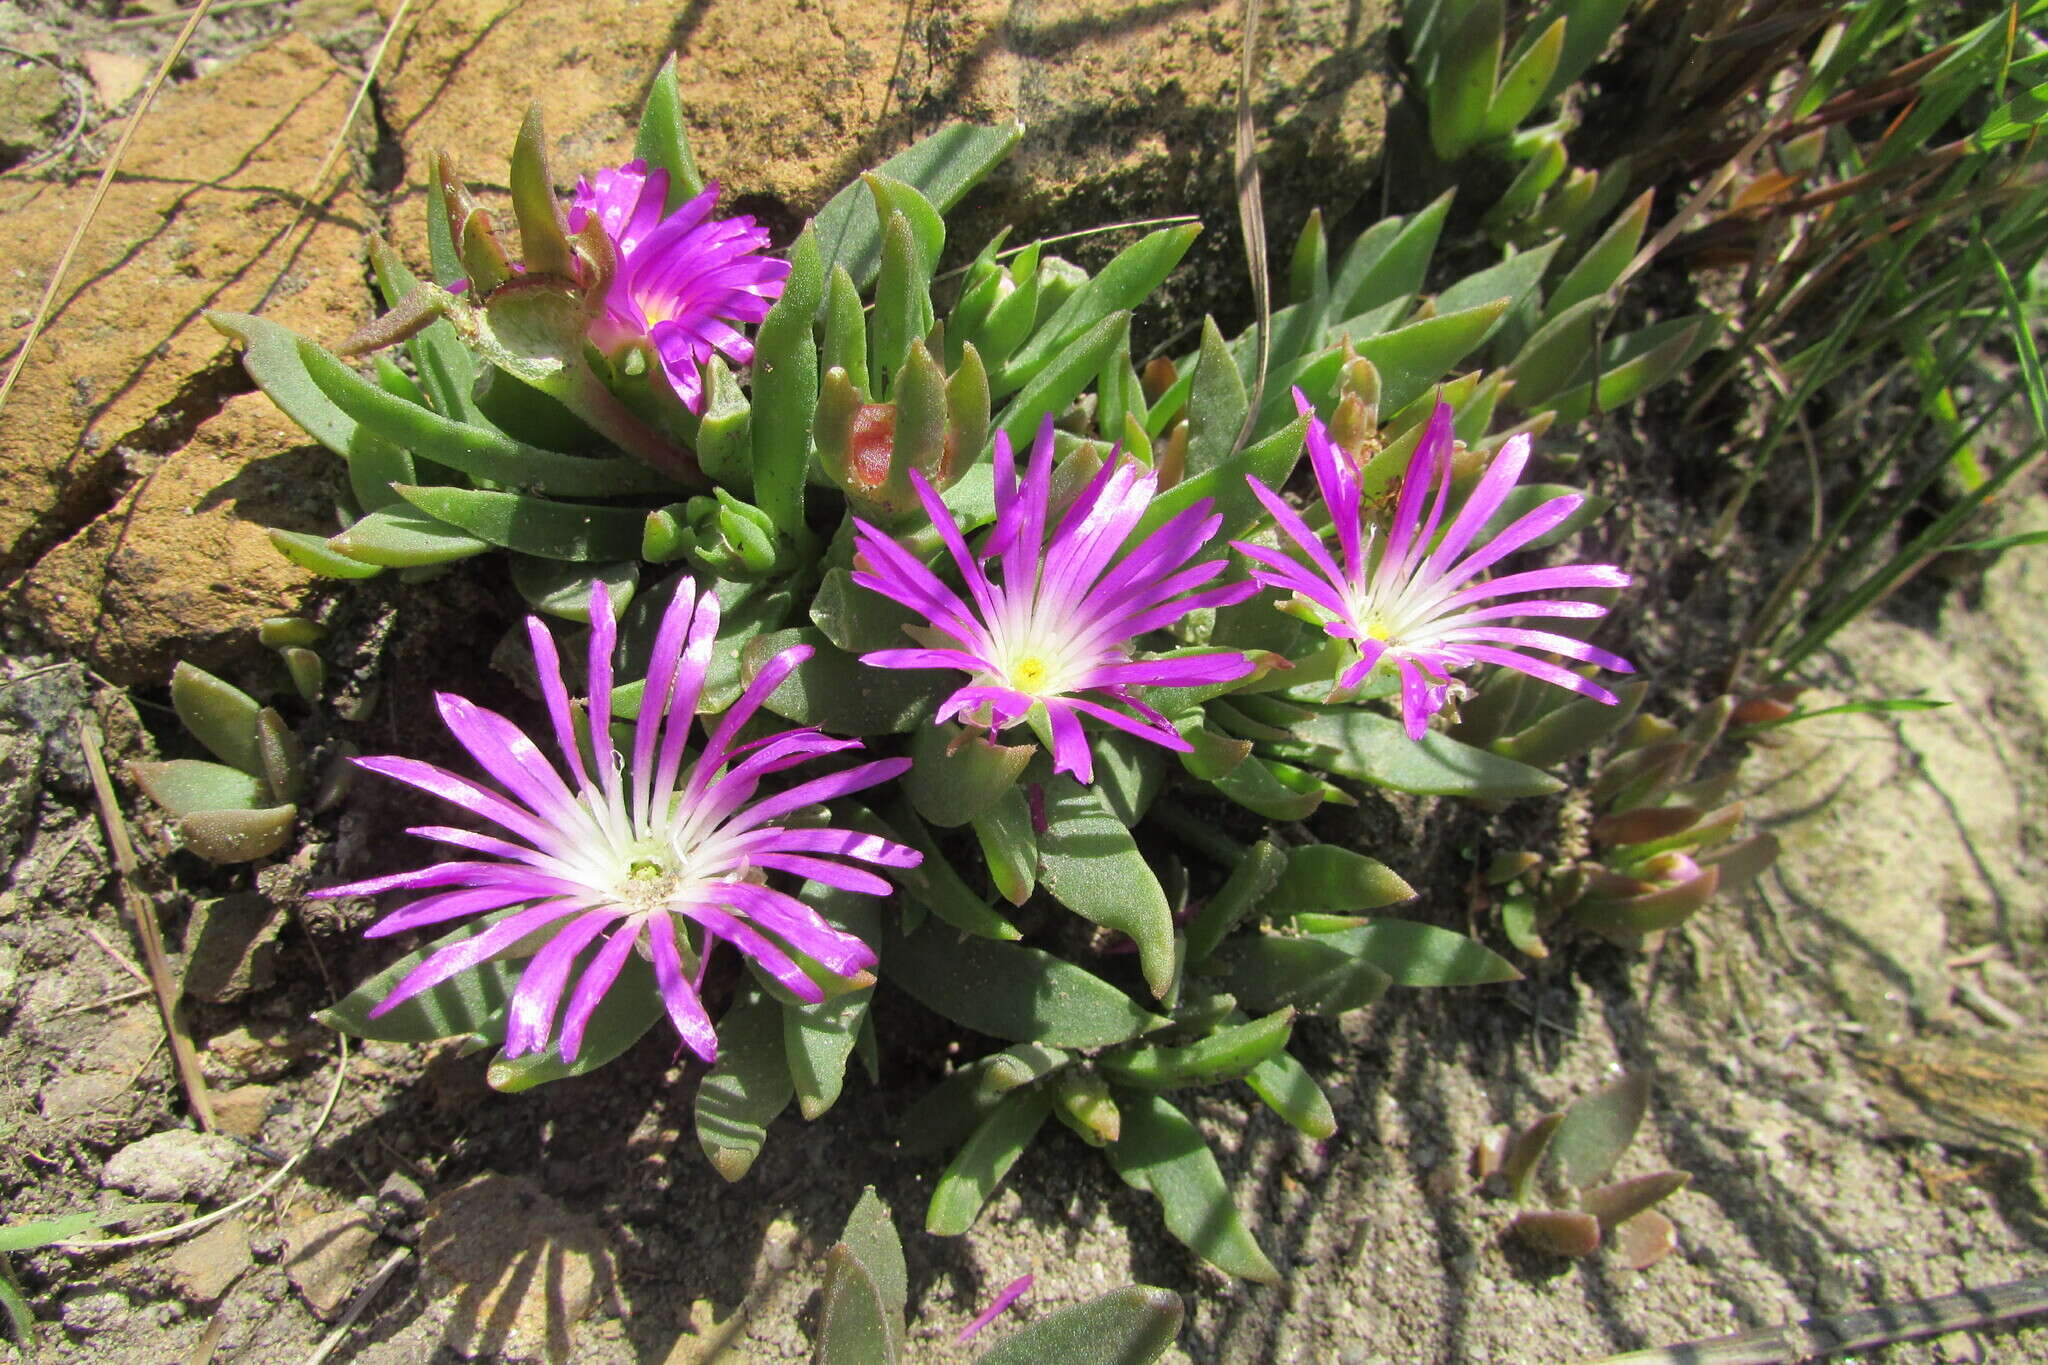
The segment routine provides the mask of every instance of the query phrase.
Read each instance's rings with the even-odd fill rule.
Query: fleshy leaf
[[[413,969],[432,954],[469,938],[517,910],[518,906],[474,920],[402,958],[364,982],[334,1006],[315,1015],[321,1024],[356,1037],[378,1041],[422,1042],[467,1035],[488,1036],[494,1028],[502,1035],[503,1014],[521,968],[518,959],[494,958],[414,996],[373,1020],[369,1015]]]
[[[1563,789],[1561,780],[1528,766],[1458,742],[1439,732],[1427,732],[1421,741],[1410,741],[1400,721],[1376,713],[1352,708],[1330,708],[1295,728],[1301,743],[1281,746],[1290,758],[1336,775],[1415,794],[1461,796],[1493,800],[1549,794]]]
[[[901,1320],[892,1320],[875,1279],[851,1248],[842,1243],[828,1251],[816,1350],[812,1365],[895,1365],[900,1353]]]
[[[616,1059],[664,1019],[662,1004],[652,969],[643,958],[629,956],[614,984],[606,992],[590,1017],[576,1060],[566,1063],[554,1047],[512,1058],[499,1054],[485,1071],[488,1084],[501,1093],[519,1093],[550,1082],[586,1074]]]
[[[297,821],[297,806],[286,804],[255,810],[219,810],[192,812],[178,821],[180,839],[188,850],[211,862],[226,864],[250,861],[276,853],[288,841]]]
[[[1385,974],[1392,984],[1408,987],[1471,986],[1518,980],[1522,974],[1510,963],[1475,940],[1451,930],[1403,920],[1375,918],[1367,925],[1314,937],[1348,953]]]
[[[366,563],[395,568],[412,568],[447,563],[490,552],[492,544],[410,506],[396,506],[364,516],[328,542],[329,551]]]
[[[1690,1177],[1683,1172],[1661,1171],[1618,1181],[1581,1192],[1581,1209],[1599,1219],[1604,1232],[1611,1233],[1615,1228],[1683,1189],[1690,1183]]]
[[[1071,909],[1094,922],[1127,935],[1138,945],[1142,972],[1155,997],[1163,998],[1172,986],[1175,965],[1172,909],[1155,873],[1099,786],[1082,786],[1062,773],[1046,784],[1046,828],[1039,837],[1040,880],[1048,891]]]
[[[1122,1136],[1106,1149],[1113,1166],[1127,1183],[1160,1199],[1169,1232],[1211,1264],[1230,1274],[1270,1284],[1279,1284],[1280,1275],[1247,1229],[1231,1196],[1230,1189],[1204,1139],[1184,1114],[1156,1093],[1130,1092],[1121,1100]]]
[[[765,701],[767,710],[803,725],[816,725],[840,735],[861,736],[907,732],[928,721],[936,702],[958,682],[957,675],[945,670],[887,670],[868,667],[852,655],[835,648],[816,627],[801,627],[762,635],[748,642],[740,653],[742,676],[750,682],[775,654],[796,644],[811,645],[814,655],[796,667]]]
[[[1307,1014],[1337,1015],[1375,1003],[1392,982],[1386,973],[1344,948],[1321,938],[1256,935],[1231,940],[1218,949],[1213,960],[1224,969],[1226,988],[1248,1008],[1267,1012],[1291,1005]]]
[[[175,818],[199,811],[236,810],[257,810],[273,803],[263,781],[233,767],[201,760],[181,759],[162,762],[136,762],[129,764],[129,772],[143,792]]]
[[[1038,949],[979,938],[964,938],[947,928],[929,923],[915,934],[885,938],[882,974],[928,1008],[968,1028],[1013,1042],[1036,1041],[1063,1048],[1105,1047],[1128,1040],[1168,1022],[1139,1008],[1124,992],[1088,972]]]
[[[637,559],[645,523],[645,512],[639,509],[580,505],[498,491],[461,489],[446,486],[398,487],[399,494],[425,514],[489,543],[547,559],[587,562],[631,561]]]
[[[964,1234],[1019,1156],[1029,1145],[1051,1111],[1051,1096],[1041,1089],[1028,1089],[1010,1092],[983,1121],[938,1179],[926,1216],[926,1230],[939,1236]]]
[[[1022,935],[1011,923],[973,891],[946,858],[915,814],[896,803],[887,811],[898,838],[924,855],[924,862],[903,878],[907,894],[949,925],[965,933],[994,940],[1014,941]]]
[[[1241,1077],[1283,1050],[1291,1034],[1295,1010],[1286,1007],[1266,1017],[1223,1028],[1196,1042],[1179,1046],[1145,1044],[1104,1056],[1100,1066],[1112,1081],[1137,1087],[1159,1089],[1195,1084],[1208,1084]]]
[[[1549,1145],[1546,1159],[1557,1163],[1568,1184],[1582,1189],[1602,1183],[1636,1136],[1647,1110],[1649,1094],[1648,1073],[1634,1072],[1571,1104]]]
[[[1299,1061],[1285,1051],[1280,1051],[1260,1062],[1245,1078],[1246,1082],[1271,1109],[1308,1137],[1319,1140],[1332,1136],[1337,1130],[1335,1115],[1324,1092]]]
[[[918,727],[911,742],[913,765],[903,780],[905,792],[921,817],[936,826],[955,827],[975,820],[1018,782],[1036,747],[1030,744],[1006,745],[991,741],[984,732],[969,732],[953,722]]]
[[[1261,906],[1268,914],[1281,915],[1302,911],[1350,912],[1376,909],[1415,897],[1414,888],[1385,865],[1354,851],[1330,844],[1313,844],[1291,851],[1284,872]]]
[[[1169,1290],[1132,1284],[1037,1320],[977,1359],[976,1365],[1147,1365],[1165,1353],[1178,1334],[1184,1311],[1180,1295]]]
[[[250,695],[207,672],[182,661],[174,666],[171,682],[172,705],[186,729],[220,760],[260,780],[264,774],[256,727],[260,706]]]
[[[1521,1211],[1510,1224],[1509,1233],[1535,1249],[1556,1255],[1574,1258],[1590,1255],[1598,1249],[1601,1240],[1600,1225],[1591,1215],[1576,1211],[1543,1209]]]
[[[1290,855],[1271,841],[1263,839],[1249,849],[1245,857],[1234,867],[1222,887],[1191,917],[1186,926],[1187,955],[1190,963],[1202,963],[1242,920],[1260,906],[1285,872]]]
[[[787,1106],[794,1092],[784,1052],[781,1006],[758,990],[750,990],[728,1009],[718,1024],[719,1061],[701,1082],[695,1102],[695,1121],[698,1141],[718,1173],[730,1182],[743,1178],[762,1148],[769,1123]]]

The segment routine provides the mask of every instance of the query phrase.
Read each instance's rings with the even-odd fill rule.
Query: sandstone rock
[[[334,457],[313,444],[261,393],[234,397],[106,514],[42,556],[20,583],[17,599],[53,641],[89,661],[108,679],[130,685],[161,685],[181,658],[204,668],[229,671],[235,656],[251,649],[260,620],[296,608],[315,578],[279,555],[265,535],[269,527],[327,533],[333,526],[326,477]]]
[[[287,1234],[283,1269],[313,1312],[324,1320],[331,1320],[340,1312],[363,1279],[377,1235],[368,1218],[359,1210],[345,1209],[308,1218],[295,1225]]]
[[[268,1117],[275,1098],[274,1088],[262,1085],[245,1085],[213,1092],[211,1098],[215,1124],[219,1131],[228,1135],[252,1140],[258,1137]]]
[[[126,453],[174,449],[195,419],[211,412],[224,385],[240,386],[224,341],[199,316],[204,308],[251,309],[271,293],[262,311],[288,325],[323,331],[350,326],[368,311],[359,257],[370,215],[353,190],[339,191],[292,234],[299,193],[324,156],[353,96],[354,77],[308,39],[290,34],[162,97],[138,134],[58,297],[58,304],[0,418],[0,462],[10,473],[0,491],[0,570],[17,568],[106,506],[125,474]],[[0,216],[0,313],[21,319],[32,309],[93,188],[89,177],[71,185],[29,183]],[[74,606],[97,606],[95,593]]]
[[[164,1267],[173,1286],[185,1299],[209,1305],[219,1300],[233,1283],[253,1262],[248,1229],[240,1218],[230,1218],[180,1245],[166,1259]]]
[[[740,197],[767,195],[787,206],[790,227],[859,171],[948,120],[1026,123],[1025,141],[986,191],[985,208],[957,229],[970,248],[1013,219],[1021,240],[1055,219],[1065,227],[1171,212],[1198,212],[1210,225],[1187,270],[1202,279],[1201,261],[1234,263],[1203,281],[1205,290],[1243,275],[1234,229],[1231,158],[1239,53],[1239,6],[1231,0],[1109,11],[1093,0],[946,0],[908,25],[901,7],[772,0],[691,7],[683,19],[629,0],[444,0],[426,11],[383,82],[387,122],[404,144],[408,179],[416,201],[431,149],[446,146],[471,178],[498,185],[524,106],[543,103],[562,177],[628,156],[641,97],[667,51],[679,53],[679,87],[700,166]],[[1269,216],[1286,242],[1312,203],[1339,215],[1358,200],[1380,147],[1387,79],[1382,32],[1392,5],[1305,0],[1270,13],[1254,103],[1260,125]],[[399,239],[414,249],[418,204],[397,214]],[[1087,262],[1125,243],[1109,239],[1068,248]]]
[[[276,938],[281,922],[274,905],[260,893],[246,892],[196,903],[187,925],[183,948],[185,955],[183,982],[185,993],[202,1000],[223,1004],[271,983],[275,973]]]
[[[96,1020],[87,1014],[72,1015],[62,1022],[68,1027],[74,1022],[89,1042],[66,1049],[76,1070],[65,1071],[45,1082],[37,1092],[38,1109],[43,1118],[54,1123],[72,1122],[116,1101],[131,1090],[135,1076],[150,1060],[163,1039],[162,1024],[152,1003],[138,1003]],[[32,1019],[49,1013],[36,1005],[36,992],[30,991],[21,1015]],[[53,974],[39,971],[30,981],[48,981]]]
[[[164,1201],[218,1201],[231,1194],[246,1158],[242,1149],[230,1139],[214,1134],[175,1129],[153,1134],[124,1148],[111,1157],[102,1173],[102,1184],[148,1199]]]
[[[79,55],[101,104],[108,111],[117,110],[140,89],[151,73],[151,63],[147,58],[136,54],[89,50]]]
[[[539,1352],[556,1361],[568,1356],[570,1327],[588,1313],[611,1285],[611,1264],[602,1231],[594,1222],[564,1207],[525,1178],[491,1174],[480,1177],[434,1200],[429,1206],[420,1244],[430,1270],[459,1288],[449,1327],[449,1345],[466,1358]]]

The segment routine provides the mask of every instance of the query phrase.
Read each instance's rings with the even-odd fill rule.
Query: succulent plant
[[[1548,956],[1543,934],[1562,922],[1626,946],[1642,946],[1689,919],[1717,895],[1734,892],[1752,881],[1776,860],[1779,840],[1768,831],[1741,837],[1744,803],[1728,800],[1738,776],[1734,766],[1704,777],[1699,771],[1723,737],[1737,702],[1725,696],[1703,708],[1683,727],[1636,711],[1646,689],[1641,683],[1623,687],[1620,707],[1604,708],[1574,700],[1557,705],[1551,689],[1528,688],[1501,672],[1468,705],[1453,732],[1470,742],[1485,742],[1490,751],[1544,767],[1579,757],[1611,738],[1615,740],[1586,787],[1593,809],[1589,855],[1555,867],[1533,852],[1502,852],[1488,866],[1485,880],[1499,892],[1502,926],[1515,947],[1532,956]]]
[[[902,1359],[907,1285],[904,1253],[888,1210],[869,1186],[849,1216],[840,1241],[828,1253],[813,1365],[895,1365]],[[1032,1365],[1053,1360],[1066,1365],[1150,1365],[1172,1345],[1184,1314],[1180,1296],[1168,1290],[1130,1284],[1037,1320],[977,1357],[978,1365]]]
[[[1563,1112],[1547,1114],[1517,1134],[1491,1137],[1474,1156],[1473,1174],[1490,1181],[1521,1209],[1508,1224],[1508,1235],[1539,1251],[1573,1258],[1591,1255],[1603,1245],[1614,1245],[1631,1269],[1646,1269],[1676,1249],[1676,1226],[1654,1206],[1687,1187],[1689,1176],[1669,1170],[1615,1180],[1611,1175],[1635,1138],[1647,1110],[1650,1084],[1645,1073],[1631,1073],[1568,1106]]]

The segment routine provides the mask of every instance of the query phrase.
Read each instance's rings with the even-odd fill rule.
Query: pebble
[[[92,1334],[118,1327],[126,1318],[132,1308],[126,1295],[118,1291],[110,1290],[86,1294],[66,1301],[59,1311],[65,1329],[82,1334]]]
[[[292,1227],[286,1237],[285,1273],[316,1316],[330,1321],[340,1312],[366,1274],[369,1257],[378,1237],[368,1218],[359,1210],[350,1208],[309,1218]]]
[[[217,1135],[175,1129],[151,1135],[118,1151],[108,1162],[102,1174],[102,1185],[149,1199],[164,1201],[218,1201],[228,1196],[247,1157],[233,1141]]]

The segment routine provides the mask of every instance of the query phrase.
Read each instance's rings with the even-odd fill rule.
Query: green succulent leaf
[[[1014,787],[1004,792],[972,822],[993,882],[1000,893],[1014,905],[1024,905],[1037,886],[1038,842],[1026,797],[1021,789]]]
[[[1063,773],[1046,783],[1046,828],[1039,835],[1039,877],[1044,887],[1069,908],[1096,923],[1127,935],[1138,945],[1143,976],[1156,997],[1163,998],[1172,987],[1175,969],[1173,910],[1150,865],[1100,785],[1082,786]]]
[[[355,559],[333,550],[325,539],[302,533],[271,529],[267,533],[273,545],[287,559],[305,569],[323,576],[344,579],[364,579],[376,576],[384,571],[384,566]]]
[[[1527,408],[1531,411],[1547,410],[1556,413],[1558,422],[1577,422],[1596,411],[1613,411],[1674,376],[1710,342],[1719,329],[1712,318],[1698,317],[1657,324],[1609,344],[1603,351],[1599,377]]]
[[[841,1234],[840,1244],[852,1253],[873,1280],[890,1321],[900,1322],[905,1312],[908,1292],[907,1269],[901,1242],[888,1209],[870,1185],[864,1189]]]
[[[838,649],[854,654],[904,645],[906,640],[901,627],[923,620],[890,599],[853,583],[849,569],[835,567],[824,571],[810,610],[811,620]]]
[[[1618,702],[1610,704],[1595,698],[1578,698],[1550,712],[1519,733],[1494,742],[1490,749],[1502,756],[1537,767],[1549,767],[1584,754],[1624,726],[1633,717],[1647,691],[1647,683],[1637,681],[1617,688]]]
[[[1558,63],[1538,104],[1544,104],[1558,97],[1587,71],[1606,49],[1626,14],[1630,0],[1568,0],[1564,7],[1568,19],[1565,39]]]
[[[392,568],[415,568],[447,563],[488,553],[493,544],[411,506],[396,506],[364,516],[327,542],[329,551],[352,560]]]
[[[1129,1092],[1121,1099],[1122,1135],[1106,1149],[1112,1165],[1129,1185],[1160,1199],[1169,1232],[1208,1262],[1226,1273],[1265,1283],[1279,1284],[1279,1273],[1255,1241],[1238,1212],[1227,1184],[1206,1142],[1185,1115],[1157,1093]]]
[[[730,1182],[745,1176],[762,1148],[769,1123],[787,1106],[794,1093],[784,1048],[781,1006],[761,990],[749,988],[718,1022],[718,1061],[699,1086],[695,1104],[695,1121],[698,1141],[717,1172]]]
[[[1166,1352],[1178,1334],[1184,1311],[1180,1295],[1169,1290],[1132,1285],[1039,1319],[979,1357],[976,1365],[1109,1365],[1150,1365]]]
[[[175,818],[199,811],[230,810],[256,810],[273,803],[264,781],[227,765],[197,760],[181,759],[164,762],[137,762],[129,764],[129,772],[143,792]]]
[[[1288,822],[1303,820],[1320,806],[1324,798],[1319,786],[1304,790],[1283,780],[1275,766],[1261,758],[1251,756],[1211,783],[1223,795],[1270,820]]]
[[[634,154],[651,169],[667,170],[669,178],[663,213],[673,213],[686,200],[702,192],[705,185],[696,165],[685,125],[674,59],[664,61],[650,88],[637,131]]]
[[[1058,354],[1034,369],[1031,377],[1003,409],[995,429],[1007,435],[1014,450],[1021,452],[1030,445],[1045,414],[1060,415],[1088,388],[1126,331],[1129,321],[1127,314],[1112,314],[1071,340]]]
[[[1245,1078],[1248,1085],[1272,1110],[1305,1135],[1318,1140],[1330,1137],[1338,1130],[1335,1115],[1324,1092],[1299,1061],[1283,1050],[1260,1062]]]
[[[953,1071],[916,1101],[896,1125],[905,1149],[919,1155],[945,1151],[964,1142],[1009,1091],[992,1090],[985,1083],[993,1062],[992,1056]]]
[[[616,1059],[665,1017],[661,998],[650,964],[636,956],[627,958],[618,978],[593,1011],[576,1058],[566,1062],[554,1046],[514,1058],[500,1052],[485,1071],[488,1084],[500,1093],[519,1093],[547,1083],[590,1073]]]
[[[1264,839],[1253,845],[1232,870],[1221,888],[1190,918],[1186,927],[1187,961],[1198,964],[1205,960],[1234,928],[1261,905],[1285,873],[1290,855],[1270,840]]]
[[[1245,481],[1250,476],[1272,490],[1283,487],[1303,453],[1308,416],[1300,415],[1270,435],[1259,438],[1213,469],[1186,479],[1153,499],[1132,538],[1138,540],[1204,498],[1212,499],[1222,519],[1216,538],[1221,542],[1239,534],[1263,514],[1263,508]],[[1195,693],[1199,689],[1174,689]],[[1225,691],[1236,684],[1220,686]]]
[[[461,1036],[489,1036],[495,1029],[501,1033],[504,1012],[521,969],[520,960],[503,957],[491,959],[411,998],[373,1019],[371,1012],[428,956],[468,939],[516,911],[516,907],[479,918],[405,956],[368,979],[332,1007],[315,1015],[326,1027],[368,1040],[420,1043]]]
[[[1632,1072],[1570,1105],[1546,1148],[1545,1160],[1555,1163],[1569,1185],[1583,1190],[1603,1183],[1633,1141],[1647,1112],[1650,1086],[1648,1073]]]
[[[812,1365],[895,1365],[900,1355],[901,1315],[891,1316],[874,1276],[850,1247],[842,1243],[828,1251],[817,1342]]]
[[[173,669],[170,689],[174,709],[187,730],[220,760],[260,780],[264,771],[257,731],[257,720],[262,708],[250,695],[197,667],[180,660]]]
[[[274,854],[286,844],[297,822],[297,807],[290,803],[257,810],[217,810],[192,812],[176,822],[181,841],[190,852],[214,863],[227,864],[251,861]]]
[[[1481,141],[1503,139],[1515,132],[1540,103],[1559,64],[1566,33],[1566,20],[1561,15],[1524,48],[1501,77],[1484,117],[1479,136]]]
[[[1249,1009],[1265,1012],[1292,1006],[1304,1013],[1333,1016],[1374,1004],[1392,983],[1389,975],[1351,949],[1320,936],[1292,937],[1264,934],[1239,937],[1223,944],[1211,959],[1223,970],[1222,985]]]
[[[816,627],[800,627],[758,636],[746,644],[740,654],[743,677],[750,682],[775,654],[796,644],[810,645],[814,656],[797,666],[764,702],[767,710],[799,724],[819,726],[836,734],[860,736],[909,732],[927,722],[938,700],[958,682],[955,674],[942,670],[896,670],[873,668],[837,648]]]
[[[1192,223],[1156,230],[1121,252],[1068,298],[1022,347],[991,376],[992,390],[998,395],[1020,390],[1086,333],[1144,303],[1165,280],[1201,232],[1201,225]]]
[[[1034,1088],[1012,1091],[998,1103],[939,1177],[926,1217],[926,1230],[937,1235],[960,1235],[968,1229],[997,1186],[1031,1142],[1052,1110],[1050,1093]]]
[[[1635,255],[1654,203],[1654,190],[1646,190],[1588,247],[1545,300],[1543,315],[1547,323],[1586,301],[1607,295]]]
[[[1187,475],[1198,475],[1217,467],[1231,455],[1249,407],[1249,396],[1239,366],[1213,317],[1204,317],[1201,344],[1188,401],[1189,441],[1186,462]]]
[[[1432,925],[1377,917],[1366,925],[1315,936],[1315,940],[1332,946],[1383,973],[1393,985],[1409,987],[1472,986],[1519,980],[1522,974],[1510,963],[1466,935]]]
[[[919,867],[903,876],[907,894],[944,922],[964,933],[991,940],[1014,941],[1022,937],[1020,931],[971,889],[934,842],[916,813],[895,802],[887,813],[898,837],[925,856]]]
[[[1348,849],[1330,844],[1313,844],[1291,851],[1284,873],[1262,905],[1267,914],[1280,915],[1304,911],[1351,912],[1376,909],[1415,897],[1413,888],[1384,864]]]
[[[1451,163],[1477,145],[1485,135],[1487,113],[1494,97],[1502,57],[1505,19],[1503,0],[1471,0],[1454,8],[1432,71],[1426,76],[1430,139],[1438,158]]]
[[[640,576],[636,560],[596,565],[516,554],[511,558],[510,575],[513,585],[530,606],[547,615],[581,624],[589,624],[590,587],[597,582],[604,586],[614,617],[622,616],[637,594]]]
[[[1106,1055],[1099,1064],[1112,1082],[1149,1089],[1162,1089],[1194,1084],[1210,1084],[1241,1077],[1283,1050],[1291,1035],[1295,1011],[1286,1007],[1268,1016],[1219,1029],[1207,1037],[1185,1045],[1142,1044]]]
[[[921,817],[940,827],[955,827],[975,820],[1018,783],[1026,765],[1037,750],[1035,744],[1003,745],[949,722],[916,729],[910,746],[913,765],[903,780],[905,792]]]
[[[645,513],[638,509],[578,505],[498,491],[463,489],[444,486],[400,486],[397,491],[419,511],[488,543],[541,558],[581,563],[637,560],[645,524]]]
[[[1404,307],[1421,288],[1455,191],[1447,190],[1423,209],[1404,218],[1382,220],[1358,238],[1346,252],[1332,287],[1331,316],[1348,319],[1376,310]]]
[[[940,213],[946,212],[1007,155],[1023,134],[1022,123],[985,126],[956,123],[947,125],[881,164],[877,173],[916,189]],[[873,281],[880,262],[882,225],[870,190],[857,182],[841,190],[818,214],[813,228],[824,252],[823,263],[844,265],[857,286],[864,287]]]
[[[1035,948],[960,935],[951,929],[929,923],[908,936],[890,934],[885,939],[881,973],[929,1009],[967,1028],[1013,1042],[1038,1042],[1061,1048],[1100,1048],[1123,1042],[1169,1022],[1137,1006],[1124,992],[1082,969]]]
[[[820,388],[816,346],[812,326],[824,296],[824,266],[820,250],[817,223],[799,236],[789,253],[791,271],[782,293],[756,333],[750,430],[755,501],[767,513],[781,536],[794,545],[804,543],[809,534],[804,522],[803,504],[812,443],[812,425]]]
[[[1440,732],[1429,732],[1419,741],[1409,740],[1401,722],[1377,713],[1354,708],[1332,707],[1295,728],[1301,743],[1278,746],[1289,758],[1332,774],[1403,792],[1500,800],[1549,794],[1562,789],[1563,782],[1534,768],[1455,741]]]

